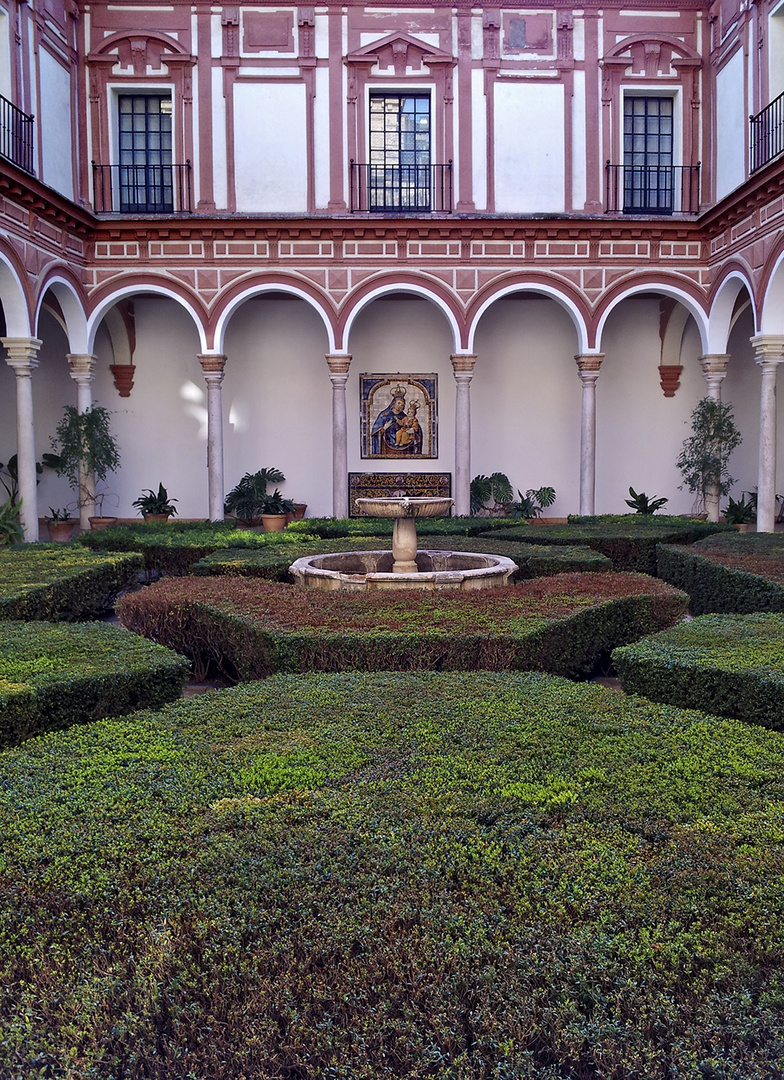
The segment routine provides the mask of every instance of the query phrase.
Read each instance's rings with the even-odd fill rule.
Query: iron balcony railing
[[[784,93],[782,93],[757,114],[750,117],[750,171],[753,172],[760,168],[784,151]]]
[[[699,211],[700,197],[700,162],[693,166],[651,165],[612,165],[608,159],[606,163],[605,212],[610,213],[670,215],[675,213],[695,214]]]
[[[0,154],[27,172],[33,173],[33,131],[34,117],[25,113],[0,94]]]
[[[416,165],[380,165],[356,163],[351,159],[350,164],[350,212],[362,211],[403,213],[432,212],[451,213],[453,208],[453,181],[451,160],[446,164]]]
[[[192,213],[191,163],[189,159],[185,164],[157,165],[100,165],[93,162],[94,205],[96,213],[160,214],[169,213]]]

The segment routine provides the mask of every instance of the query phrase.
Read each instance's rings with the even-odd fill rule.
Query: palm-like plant
[[[251,521],[267,511],[263,509],[269,497],[267,493],[267,485],[285,482],[285,477],[281,471],[275,468],[263,468],[252,474],[247,472],[225,498],[224,509],[226,513],[234,514],[237,518],[243,521]]]

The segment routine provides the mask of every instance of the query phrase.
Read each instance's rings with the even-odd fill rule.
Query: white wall
[[[236,202],[238,212],[302,212],[307,210],[307,148],[306,93],[304,83],[261,84],[236,82],[234,88],[234,147]]]
[[[35,123],[39,125],[43,162],[43,180],[58,191],[70,198],[74,197],[72,162],[72,131],[75,126],[71,119],[71,97],[70,76],[67,70],[54,59],[44,47],[38,50],[40,69],[40,108]]]
[[[746,109],[743,76],[743,55],[740,49],[716,75],[716,193],[719,200],[743,182],[745,178]]]
[[[495,161],[495,208],[498,213],[564,212],[564,88],[562,84],[499,82],[494,87]]]
[[[8,14],[0,9],[0,93],[8,99],[12,100],[11,74],[10,33],[10,27]]]
[[[769,93],[769,101],[784,93],[784,4],[780,4],[775,12],[770,15],[769,22],[768,49]]]

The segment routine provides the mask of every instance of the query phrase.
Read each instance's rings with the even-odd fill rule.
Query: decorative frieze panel
[[[535,241],[534,246],[534,256],[538,258],[542,257],[551,258],[588,258],[590,251],[588,241],[573,242],[547,241]]]
[[[598,252],[600,258],[610,257],[639,258],[650,258],[650,243],[646,241],[605,241],[599,243]]]
[[[214,254],[216,258],[268,258],[270,254],[270,244],[266,241],[236,241],[232,240],[220,241],[216,240],[214,244]]]
[[[132,241],[127,242],[99,242],[94,245],[94,257],[98,259],[119,258],[134,258],[138,259],[140,255],[140,246],[138,242]]]
[[[701,253],[701,244],[698,242],[670,242],[662,241],[659,245],[659,256],[663,259],[696,259],[700,257]]]
[[[396,241],[372,240],[357,240],[343,242],[343,258],[377,258],[392,259],[398,257],[398,245]]]
[[[499,258],[510,257],[525,258],[525,244],[522,240],[518,242],[496,241],[472,241],[470,247],[471,257],[486,257]]]
[[[459,257],[461,253],[461,241],[408,241],[406,248],[408,257],[417,258],[421,257],[438,258]]]
[[[334,245],[332,241],[294,240],[290,241],[279,241],[278,251],[280,259],[289,258],[332,258],[334,254]]]
[[[150,241],[149,246],[149,253],[151,258],[204,258],[204,243],[199,241],[193,242],[184,241],[180,242],[172,241]]]

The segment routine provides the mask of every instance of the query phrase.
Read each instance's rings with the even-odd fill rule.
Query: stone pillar
[[[589,516],[595,514],[596,431],[596,383],[599,376],[604,354],[579,354],[575,356],[582,388],[581,403],[580,479],[579,514]]]
[[[349,513],[348,498],[348,461],[346,387],[352,355],[335,353],[325,355],[329,371],[329,377],[332,384],[332,429],[333,473],[333,515],[337,518],[347,517]]]
[[[757,503],[757,532],[773,532],[775,524],[776,496],[777,409],[776,402],[776,378],[779,365],[784,361],[784,336],[758,335],[750,339],[755,352],[756,363],[760,366],[761,377],[758,490]]]
[[[707,397],[718,402],[721,402],[721,385],[726,376],[729,354],[706,354],[699,358],[703,374],[707,387]],[[712,522],[718,522],[720,509],[720,497],[717,485],[709,485],[705,492],[705,508],[708,520]]]
[[[4,338],[0,340],[7,353],[6,362],[13,368],[16,378],[17,448],[19,491],[21,502],[20,516],[27,541],[38,541],[37,477],[36,471],[32,385],[32,374],[38,362],[37,355],[42,343],[38,338]]]
[[[470,515],[471,442],[470,386],[477,357],[471,354],[454,354],[450,358],[456,383],[455,429],[455,463],[454,510],[457,515],[466,516]]]
[[[208,511],[210,521],[222,521],[224,517],[224,475],[223,454],[222,385],[226,360],[226,356],[221,354],[200,354],[198,357],[207,386],[207,457],[208,479]]]
[[[77,383],[77,410],[81,415],[92,407],[92,384],[94,377],[94,371],[97,358],[91,354],[68,354],[67,358],[69,365],[71,378]],[[95,493],[95,481],[94,474],[90,473],[80,463],[78,479],[78,488],[80,527],[84,531],[90,530],[89,517],[95,513],[94,497]]]

